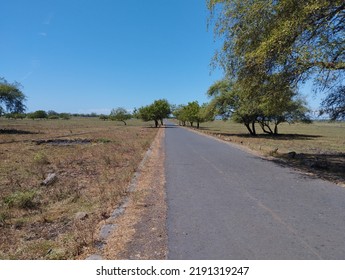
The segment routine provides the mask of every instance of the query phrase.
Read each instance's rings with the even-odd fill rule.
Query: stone
[[[84,220],[88,218],[88,213],[84,212],[78,212],[77,214],[76,212],[75,219],[76,220]]]
[[[42,183],[42,185],[47,186],[54,184],[57,180],[58,179],[56,174],[54,173],[49,173],[45,180]]]
[[[94,254],[95,255],[90,255],[90,256],[85,259],[87,260],[103,260],[102,256]]]
[[[100,238],[101,240],[105,240],[109,237],[112,232],[116,227],[116,225],[114,224],[106,224],[104,225],[103,225],[100,231]]]

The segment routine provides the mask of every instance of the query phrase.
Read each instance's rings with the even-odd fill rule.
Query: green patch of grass
[[[38,206],[38,202],[36,200],[37,193],[33,190],[29,190],[31,191],[17,191],[7,196],[3,199],[5,205],[6,205],[10,208],[14,207],[22,209],[33,209],[37,207]]]
[[[6,225],[7,221],[10,217],[10,215],[8,211],[4,211],[4,209],[1,213],[0,211],[0,226],[2,226]]]
[[[97,139],[96,142],[106,144],[104,143],[109,143],[112,141],[110,139],[104,138],[99,138],[101,139]]]
[[[41,152],[39,152],[34,155],[34,163],[38,165],[42,165],[49,164],[49,161],[47,155]]]

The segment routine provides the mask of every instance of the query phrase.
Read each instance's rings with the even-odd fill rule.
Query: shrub
[[[37,202],[35,202],[36,192],[32,190],[30,191],[22,191],[24,192],[18,191],[13,193],[9,195],[4,198],[4,202],[7,206],[11,208],[14,207],[24,209],[32,209],[37,207]]]
[[[49,162],[48,157],[43,153],[39,152],[35,154],[34,158],[34,162],[39,165],[42,165],[49,164]]]
[[[109,119],[109,117],[105,115],[100,115],[99,119],[104,120],[104,121]]]
[[[48,117],[48,114],[43,110],[40,110],[36,111],[32,113],[28,114],[28,117],[32,119],[44,119]]]
[[[61,119],[66,120],[70,119],[71,118],[70,114],[66,113],[62,113],[59,115]]]

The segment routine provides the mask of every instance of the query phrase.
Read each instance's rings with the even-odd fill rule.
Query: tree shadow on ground
[[[10,129],[0,129],[0,134],[9,134],[13,135],[12,134],[16,135],[23,134],[39,134],[36,132],[22,130]]]
[[[201,131],[206,131],[206,132],[214,134],[221,137],[237,137],[246,138],[261,139],[282,140],[307,140],[324,137],[320,135],[295,134],[279,134],[275,135],[267,134],[258,134],[254,136],[249,134],[250,133],[228,133],[220,132],[220,130],[216,130],[207,128],[200,128]]]
[[[286,153],[281,153],[277,151],[272,151],[269,155],[270,157],[264,159],[275,163],[283,167],[293,168],[310,175],[315,178],[322,179],[345,185],[345,153],[317,153],[309,154],[292,152]],[[283,134],[275,135],[261,134],[254,136],[248,134],[236,133],[223,133],[215,131],[214,129],[202,128],[202,129],[206,134],[210,134],[222,139],[229,141],[227,138],[234,137],[249,139],[267,139],[279,141],[280,140],[310,140],[323,137],[319,135],[293,134]]]
[[[291,167],[312,175],[313,176],[320,179],[323,179],[338,183],[345,184],[345,153],[312,154],[296,153],[289,153],[277,153],[267,160],[270,160],[283,167]]]
[[[177,128],[177,126],[169,125],[162,125],[164,126],[161,125],[157,127],[156,127],[153,125],[148,125],[143,127],[147,128],[151,128],[155,129],[162,128]]]

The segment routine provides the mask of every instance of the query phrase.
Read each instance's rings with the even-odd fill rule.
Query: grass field
[[[10,120],[0,119],[0,259],[74,259],[86,251],[91,250],[95,242],[94,234],[96,226],[113,210],[127,191],[127,187],[133,174],[158,131],[140,121],[129,120],[127,127],[118,122],[104,121],[94,118],[73,118],[69,120]],[[55,173],[57,180],[47,186],[42,184],[47,175]]]
[[[297,167],[306,172],[311,173],[319,177],[331,180],[343,184],[345,181],[345,122],[323,122],[319,121],[311,124],[304,124],[300,123],[292,124],[280,124],[279,129],[280,135],[276,136],[272,136],[265,134],[260,134],[255,137],[250,136],[244,126],[230,121],[216,121],[201,124],[200,132],[211,134],[226,141],[242,145],[260,153],[265,156],[271,156],[282,163]],[[257,127],[258,134],[260,132],[259,126]]]

